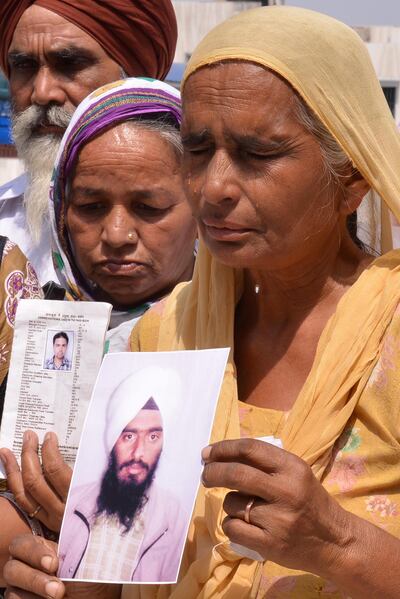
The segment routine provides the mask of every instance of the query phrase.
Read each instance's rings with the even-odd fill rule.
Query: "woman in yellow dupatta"
[[[212,434],[212,447],[205,450],[204,486],[199,493],[177,584],[162,586],[125,586],[122,599],[239,599],[394,598],[399,596],[400,518],[400,402],[399,398],[400,256],[395,251],[375,260],[352,242],[345,223],[370,186],[400,218],[400,140],[363,43],[348,27],[324,15],[291,7],[273,7],[246,11],[214,29],[196,49],[187,67],[183,88],[184,110],[183,134],[187,191],[203,237],[192,283],[179,285],[170,297],[145,315],[132,334],[132,351],[156,351],[230,346],[232,350],[224,380]],[[9,583],[48,597],[45,586],[51,579],[53,596],[63,597],[64,587],[36,569],[47,558],[47,573],[56,572],[54,553],[31,537],[13,544],[6,574]],[[388,212],[382,209],[382,248],[387,251],[391,244]],[[120,596],[117,588],[98,585],[92,589],[95,597]],[[285,450],[244,437],[279,436]],[[258,553],[245,558],[231,540]],[[67,597],[89,596],[68,585]]]
[[[343,227],[343,214],[357,206],[363,194],[362,180],[377,191],[396,216],[400,216],[400,140],[363,42],[348,27],[324,15],[291,7],[251,9],[218,26],[199,44],[187,67],[183,84],[185,162],[188,194],[208,248],[202,243],[193,283],[176,289],[160,313],[148,313],[132,336],[132,350],[170,350],[228,346],[232,348],[212,435],[212,442],[246,436],[276,435],[282,439],[284,448],[309,464],[315,477],[311,482],[297,461],[280,450],[263,450],[258,443],[214,445],[204,476],[207,488],[198,498],[178,584],[173,588],[124,589],[123,598],[281,598],[398,597],[399,589],[390,573],[378,576],[375,569],[385,572],[388,554],[400,556],[400,545],[390,535],[374,538],[375,524],[400,538],[400,404],[398,386],[400,379],[400,255],[394,251],[370,263],[358,254],[353,263]],[[355,169],[342,178],[344,205],[336,203],[337,228],[325,228],[326,244],[321,243],[319,257],[343,256],[349,270],[334,277],[341,290],[323,307],[337,261],[321,286],[313,306],[306,288],[314,278],[307,273],[298,279],[300,291],[286,279],[286,292],[298,306],[298,328],[282,338],[282,314],[273,302],[280,270],[286,268],[296,284],[296,262],[288,253],[302,217],[315,225],[314,213],[306,212],[295,221],[277,203],[290,202],[290,211],[298,209],[290,171],[300,159],[303,141],[297,130],[287,143],[290,93],[301,99],[347,155]],[[239,224],[257,227],[257,186],[248,182],[258,180],[271,207],[266,228],[272,229],[268,247],[259,243],[257,233],[235,231]],[[338,553],[326,538],[325,526],[334,537],[339,516],[320,491],[323,487],[346,512]],[[243,559],[230,549],[226,535],[262,554],[265,563]],[[387,212],[382,210],[382,250],[391,248]],[[316,213],[309,173],[305,170],[297,181],[296,193],[304,184],[310,187],[309,205]],[[318,248],[306,239],[297,249],[300,267],[308,264],[304,247]],[[303,379],[299,374],[311,348],[314,359]],[[278,230],[272,216],[277,211],[288,222]],[[302,510],[315,519],[315,530],[303,522]],[[278,244],[271,235],[284,231],[288,240]],[[242,492],[229,496],[224,507],[225,486]],[[242,308],[243,297],[253,289],[253,297]],[[263,333],[272,335],[272,344],[259,339]],[[272,323],[258,315],[268,309]],[[323,236],[323,218],[314,237]],[[231,517],[222,529],[225,508]],[[295,92],[283,93],[286,81]],[[283,479],[275,484],[271,470]],[[319,261],[310,259],[318,275]],[[270,270],[263,277],[262,260]],[[262,472],[253,480],[253,467]],[[319,534],[324,538],[328,551],[318,539]],[[309,168],[318,172],[317,160]],[[319,324],[307,326],[313,317]],[[237,475],[228,467],[234,462]],[[279,256],[270,255],[279,247]]]

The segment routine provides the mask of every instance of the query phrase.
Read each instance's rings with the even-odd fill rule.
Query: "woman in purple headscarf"
[[[108,339],[109,351],[127,350],[128,336],[136,321],[153,303],[166,295],[177,283],[191,278],[194,262],[194,246],[196,228],[184,195],[180,174],[181,144],[179,130],[181,117],[180,94],[174,88],[160,81],[132,78],[105,86],[94,92],[78,107],[60,146],[51,187],[50,212],[52,227],[54,265],[60,283],[73,300],[107,300],[114,305]]]
[[[196,227],[184,194],[180,175],[181,147],[179,129],[181,118],[180,95],[174,88],[160,81],[132,78],[107,85],[94,92],[79,105],[63,138],[56,162],[50,194],[50,209],[53,238],[53,256],[56,273],[70,300],[108,301],[114,306],[106,347],[106,351],[123,351],[127,348],[129,335],[137,319],[152,305],[168,295],[177,283],[191,278],[193,268]],[[64,463],[54,477],[47,472],[46,482],[37,457],[37,436],[31,433],[24,439],[25,469],[22,476],[13,455],[9,450],[2,450],[1,455],[7,472],[10,493],[0,496],[0,519],[3,523],[0,547],[0,562],[6,560],[8,546],[16,531],[30,527],[34,533],[43,535],[60,527],[70,475],[68,468]],[[55,435],[51,434],[45,441],[42,453],[43,460],[57,452]],[[29,477],[38,483],[25,492],[24,483]],[[22,524],[14,507],[23,518]]]

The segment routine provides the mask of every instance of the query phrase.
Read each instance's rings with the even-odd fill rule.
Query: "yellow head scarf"
[[[199,68],[223,60],[247,60],[274,70],[291,83],[328,129],[365,178],[400,219],[400,139],[364,44],[350,28],[329,17],[312,11],[291,7],[267,7],[243,12],[212,30],[195,50],[187,67],[183,84]],[[400,298],[400,259],[396,251],[375,261],[343,297],[320,339],[313,368],[292,410],[282,435],[285,448],[300,456],[311,465],[316,476],[322,478],[334,444],[346,425],[361,395],[380,353],[383,338]],[[145,316],[134,336],[133,348],[167,350],[234,346],[234,312],[241,290],[241,273],[218,263],[202,243],[192,284],[178,286],[167,302],[157,333],[147,345],[146,332],[151,314]],[[182,581],[172,589],[140,589],[140,597],[171,597],[176,599],[228,597],[232,599],[255,596],[257,575],[260,571],[256,563],[235,555],[225,543],[211,553],[209,546],[227,541],[221,529],[223,489],[211,489],[200,493],[189,533],[187,549],[181,572]],[[224,381],[211,440],[240,437],[235,370],[231,354]]]
[[[229,59],[250,61],[264,66],[278,73],[294,87],[334,137],[372,188],[376,190],[399,220],[400,214],[400,159],[399,134],[376,75],[365,45],[354,31],[342,23],[326,15],[295,7],[271,7],[255,9],[243,12],[213,29],[196,48],[185,71],[183,87],[190,75],[203,66]],[[389,249],[390,239],[386,238],[382,243]],[[384,235],[389,236],[389,230],[385,230]]]

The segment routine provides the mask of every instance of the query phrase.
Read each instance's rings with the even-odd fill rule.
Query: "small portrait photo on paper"
[[[44,360],[43,368],[47,370],[64,371],[71,371],[73,359],[74,341],[74,331],[59,330],[51,329],[47,331],[47,336]]]
[[[60,536],[59,551],[60,568],[58,574],[63,580],[116,582],[123,583],[174,583],[177,579],[188,528],[202,470],[201,449],[208,443],[214,411],[228,354],[226,350],[207,350],[203,352],[171,352],[106,355],[97,380],[82,435]]]

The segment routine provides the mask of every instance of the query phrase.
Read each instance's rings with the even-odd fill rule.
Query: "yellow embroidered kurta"
[[[315,475],[346,508],[400,536],[397,512],[400,474],[399,412],[400,394],[396,379],[400,363],[393,362],[392,343],[397,348],[400,293],[400,255],[392,252],[375,261],[341,299],[334,314],[321,335],[312,369],[281,431],[284,447],[307,462]],[[183,79],[183,103],[185,107],[185,81],[199,69],[225,60],[248,61],[271,70],[283,77],[297,92],[309,108],[317,115],[359,172],[395,215],[400,219],[400,138],[365,46],[355,32],[330,17],[295,7],[267,7],[242,12],[210,32],[193,52]],[[146,314],[133,339],[132,349],[160,351],[231,346],[232,351],[223,382],[212,434],[212,441],[240,437],[240,428],[235,368],[233,361],[235,309],[241,294],[243,272],[218,262],[201,241],[192,284],[178,286],[170,296],[157,326]],[[178,584],[173,587],[125,589],[123,597],[147,599],[254,599],[260,597],[260,589],[270,586],[269,597],[304,599],[338,595],[330,583],[317,581],[299,591],[274,590],[270,578],[291,576],[278,568],[270,571],[248,559],[242,559],[229,548],[221,527],[224,489],[202,489],[196,504]],[[389,227],[383,227],[381,238],[383,250],[390,249]],[[312,580],[312,576],[302,574],[295,577],[295,583]],[[387,212],[382,211],[382,225],[389,224]]]
[[[353,417],[336,443],[332,463],[322,481],[326,488],[345,509],[381,527],[400,539],[400,393],[398,402],[388,401],[400,391],[400,309],[398,309],[387,332],[380,359],[374,369]],[[323,580],[311,574],[287,569],[272,562],[266,562],[263,567],[257,599],[346,599],[347,595],[339,591],[334,583]],[[269,435],[280,438],[287,414],[276,410],[262,408],[239,402],[240,433],[242,437],[257,437]]]
[[[235,436],[237,422],[237,436],[259,436],[272,435],[289,439],[288,425],[297,413],[299,443],[308,437],[311,448],[328,434],[340,419],[343,423],[342,433],[335,440],[320,481],[344,508],[400,537],[400,274],[398,266],[398,251],[375,261],[343,297],[335,314],[323,332],[313,367],[301,393],[290,413],[286,414],[245,404],[235,399],[236,388],[234,368],[228,364],[213,431],[213,440]],[[348,599],[331,581],[325,581],[309,573],[292,571],[269,562],[259,566],[249,560],[235,557],[221,531],[223,489],[201,489],[197,500],[180,573],[180,583],[171,587],[124,587],[122,599],[195,599]],[[175,305],[170,298],[145,315],[138,327],[133,331],[131,350],[152,351],[165,348],[162,331],[168,331],[169,323],[168,307]],[[363,323],[371,322],[369,335],[357,346]],[[358,379],[345,393],[343,401],[339,398],[358,368]],[[336,385],[333,398],[336,408],[327,399]],[[336,366],[332,371],[320,365],[329,363]],[[309,402],[313,392],[317,394],[315,402]],[[186,289],[182,288],[175,293],[178,298]],[[323,416],[314,418],[314,412]],[[396,295],[397,304],[391,303]]]

